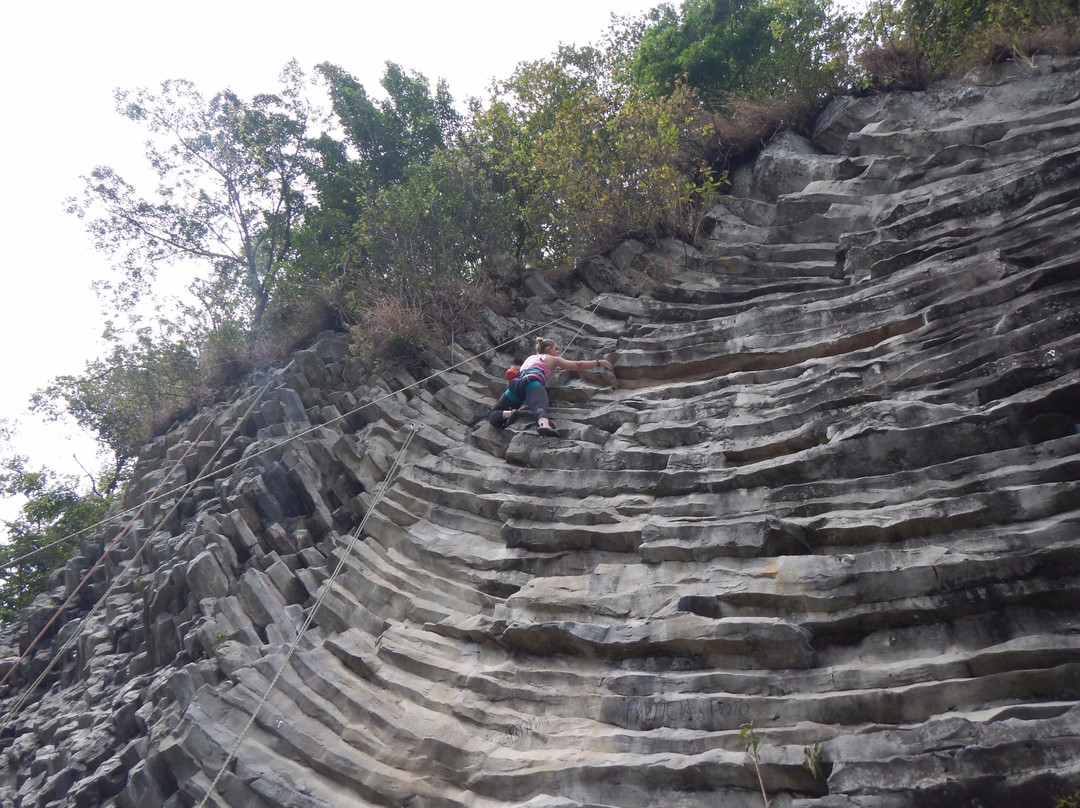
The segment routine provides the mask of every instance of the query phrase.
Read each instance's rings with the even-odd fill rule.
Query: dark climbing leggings
[[[509,383],[507,391],[502,394],[490,412],[488,418],[489,423],[496,427],[501,429],[507,426],[502,411],[509,410],[516,410],[523,403],[528,406],[536,421],[547,416],[548,396],[545,385],[533,376],[521,376]]]

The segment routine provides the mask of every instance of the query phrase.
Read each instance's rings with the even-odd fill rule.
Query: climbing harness
[[[245,454],[243,458],[213,472],[220,475],[294,440],[304,437],[311,433],[356,414],[367,407],[435,379],[492,352],[501,350],[517,343],[520,339],[546,330],[552,326],[569,318],[568,314],[521,333],[510,339],[455,363],[446,368],[371,401],[360,405],[347,412],[329,419],[321,424],[296,432],[271,447],[251,453]],[[104,525],[107,521],[123,518],[137,509],[133,507],[128,510],[101,520],[76,532],[39,547],[21,556],[0,562],[0,568],[11,566],[26,560],[46,550],[69,541]],[[170,489],[144,501],[144,505],[173,497],[178,489]],[[588,320],[588,315],[568,344],[572,344]],[[603,296],[601,295],[594,302],[589,314],[596,308]],[[203,482],[208,478],[199,476],[194,482]]]
[[[545,330],[572,316],[568,314],[554,319],[394,391],[358,406],[323,423],[295,433],[275,444],[213,471],[209,470],[232,438],[245,422],[274,380],[268,381],[198,475],[185,486],[161,491],[167,481],[201,439],[212,422],[207,425],[150,495],[138,506],[109,518],[113,520],[130,516],[126,525],[104,551],[63,605],[58,608],[50,621],[6,674],[0,684],[6,683],[16,670],[119,543],[147,506],[164,499],[177,496],[162,522],[170,518],[190,491],[197,485],[215,475],[221,475],[253,459],[353,415],[365,408],[424,384],[483,356],[510,346],[520,339]],[[204,806],[255,720],[288,663],[356,543],[370,516],[400,466],[401,459],[419,428],[414,423],[377,495],[361,522],[351,534],[350,542],[305,620],[275,676],[199,806]],[[149,531],[133,557],[117,574],[105,592],[95,603],[41,673],[0,720],[0,733],[18,713],[56,665],[83,633],[89,622],[140,559],[154,532]],[[63,543],[103,525],[107,519],[7,562],[6,566],[20,562],[55,545]],[[602,295],[595,302],[568,344],[572,344],[601,300]]]

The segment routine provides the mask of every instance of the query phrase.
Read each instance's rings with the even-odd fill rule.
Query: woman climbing
[[[556,343],[552,339],[538,338],[535,345],[535,353],[522,362],[519,375],[510,381],[507,389],[498,400],[489,414],[488,422],[502,430],[519,416],[519,408],[523,403],[529,407],[536,421],[539,434],[554,437],[560,437],[559,432],[553,427],[547,414],[548,398],[546,383],[554,368],[579,371],[602,367],[613,370],[612,363],[604,359],[572,361],[559,356]]]

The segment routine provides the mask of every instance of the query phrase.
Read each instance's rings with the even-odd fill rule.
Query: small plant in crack
[[[760,767],[759,748],[761,741],[755,732],[752,721],[741,725],[739,735],[746,751],[754,765],[755,771],[760,787],[765,808],[772,808],[772,801],[768,798]]]
[[[803,754],[802,767],[816,779],[820,779],[824,777],[823,764],[825,760],[824,754],[824,750],[820,743],[814,743],[813,746],[806,746],[803,750]]]

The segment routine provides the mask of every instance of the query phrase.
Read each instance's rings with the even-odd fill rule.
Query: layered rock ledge
[[[582,268],[579,288],[567,296],[530,276],[515,317],[486,316],[475,332],[460,336],[427,378],[346,359],[345,337],[328,333],[282,368],[254,379],[231,403],[203,411],[143,451],[124,508],[55,579],[56,587],[3,632],[4,674],[160,482],[169,493],[153,497],[55,630],[4,686],[0,803],[15,806],[510,806],[761,806],[761,788],[739,730],[753,722],[765,790],[779,807],[1049,806],[1080,789],[1080,84],[1075,62],[989,69],[929,91],[834,101],[809,139],[784,133],[735,176],[702,245],[627,243]],[[517,425],[498,433],[483,420],[507,364],[523,355],[536,328],[554,320],[547,332],[574,356],[607,356],[618,372],[562,375],[550,386],[560,442]],[[808,752],[822,765],[818,774],[801,765]]]

